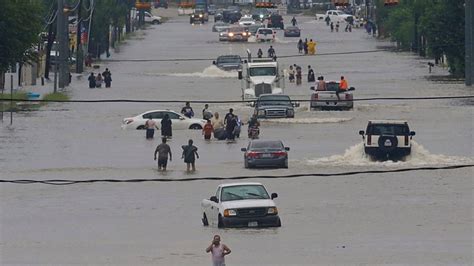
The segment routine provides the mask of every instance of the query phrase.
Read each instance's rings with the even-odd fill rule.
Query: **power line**
[[[225,180],[236,180],[259,179],[289,179],[307,177],[326,177],[349,176],[364,174],[377,174],[396,173],[418,171],[427,171],[450,170],[474,167],[474,164],[465,164],[461,165],[456,165],[436,167],[427,167],[405,168],[385,170],[347,171],[349,172],[329,173],[306,173],[283,175],[268,175],[246,176],[222,177],[206,177],[184,178],[179,179],[163,178],[141,179],[99,179],[77,180],[60,179],[38,180],[23,179],[9,180],[1,179],[0,183],[23,184],[34,184],[57,185],[89,184],[94,183],[132,183],[155,182],[186,182],[210,180],[214,181]]]
[[[250,103],[256,100],[149,100],[133,99],[135,100],[127,99],[113,99],[91,100],[40,100],[18,99],[12,98],[14,99],[0,99],[0,102],[8,102],[12,101],[19,102],[52,102],[75,103],[183,103],[187,102],[196,103]],[[435,100],[458,99],[469,99],[474,98],[474,95],[464,95],[462,96],[439,96],[417,97],[388,97],[384,98],[380,97],[364,98],[356,98],[352,101],[364,101],[387,100]],[[325,102],[328,100],[319,100],[297,99],[292,99],[293,102],[309,102],[313,101],[318,102]],[[264,101],[274,101],[269,99]],[[276,101],[281,101],[279,100],[273,100]]]

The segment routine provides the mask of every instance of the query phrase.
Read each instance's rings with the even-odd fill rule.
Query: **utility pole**
[[[76,41],[76,73],[82,73],[83,71],[83,52],[81,39],[82,27],[82,20],[81,16],[82,4],[82,0],[79,0],[77,11],[77,20]]]
[[[69,56],[69,50],[68,46],[69,42],[68,33],[68,26],[67,28],[68,23],[65,12],[64,7],[64,0],[58,0],[57,27],[57,33],[59,49],[59,58],[58,62],[59,68],[59,80],[58,84],[59,88],[64,88],[68,85],[69,81],[69,69],[67,60]]]
[[[466,0],[465,3],[465,86],[471,86],[474,81],[474,26],[473,28],[474,20],[473,16],[474,14],[474,5],[471,0]]]

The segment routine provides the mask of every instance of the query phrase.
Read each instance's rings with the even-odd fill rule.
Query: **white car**
[[[251,18],[253,17],[242,17],[239,21],[239,25],[242,26],[248,26],[255,25],[255,21]]]
[[[144,14],[144,19],[145,23],[157,24],[161,24],[162,18],[158,16],[156,16],[150,13],[145,11]]]
[[[277,208],[273,199],[279,196],[275,193],[269,195],[265,187],[260,183],[249,183],[238,183],[222,184],[218,186],[216,194],[208,199],[203,199],[201,205],[203,214],[202,221],[204,226],[212,225],[219,228],[230,227],[281,227],[281,222]]]
[[[141,114],[134,117],[124,118],[122,124],[122,129],[145,129],[145,122],[150,118],[156,122],[160,128],[161,121],[165,114],[168,114],[172,122],[172,129],[202,129],[206,121],[201,119],[191,118],[186,117],[181,114],[175,112],[170,110],[152,110]]]
[[[275,41],[275,37],[276,33],[277,32],[272,29],[268,28],[259,28],[256,33],[256,40],[259,41],[263,42],[266,41]]]

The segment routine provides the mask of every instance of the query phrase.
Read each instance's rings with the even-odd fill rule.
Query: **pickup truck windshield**
[[[249,69],[250,75],[251,76],[276,76],[276,67],[254,67]]]
[[[269,195],[265,189],[262,185],[241,185],[237,186],[223,187],[221,194],[221,202],[228,201],[238,200],[253,199],[269,199]]]
[[[368,126],[367,131],[367,135],[394,135],[392,136],[401,135],[407,135],[409,134],[409,130],[408,126],[404,125],[399,125],[379,124],[372,124]]]
[[[280,96],[274,95],[276,96],[264,96],[260,97],[257,103],[258,106],[276,106],[274,105],[283,106],[292,106],[290,98],[287,96]]]

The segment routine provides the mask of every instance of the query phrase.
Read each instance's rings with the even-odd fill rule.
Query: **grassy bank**
[[[13,101],[11,106],[10,98],[11,100],[11,95],[13,99],[27,100],[27,96],[26,92],[17,92],[12,95],[9,93],[0,94],[0,99],[4,99],[8,101],[1,101],[0,104],[0,110],[5,112],[6,111],[10,111],[11,107],[12,106],[13,106],[13,110],[16,111],[19,109],[18,106],[19,101]]]
[[[70,98],[67,94],[59,92],[55,92],[57,93],[49,93],[45,95],[44,94],[43,100],[54,101],[66,101],[70,100]],[[46,104],[45,102],[44,104]]]
[[[33,102],[13,101],[12,106],[10,103],[10,94],[0,94],[0,99],[4,99],[9,101],[4,101],[0,102],[0,111],[7,112],[13,110],[14,112],[23,111],[32,111],[36,110],[40,107],[48,104],[47,102],[37,103],[38,102]],[[59,92],[55,93],[51,93],[44,95],[43,100],[60,101],[66,101],[70,99],[69,95]],[[13,93],[13,99],[25,100],[28,99],[26,92]]]

